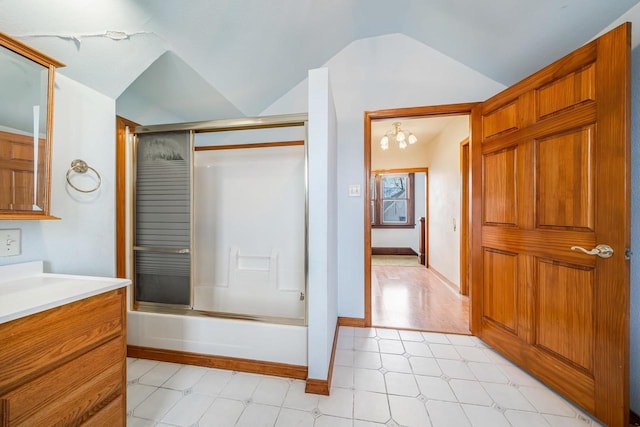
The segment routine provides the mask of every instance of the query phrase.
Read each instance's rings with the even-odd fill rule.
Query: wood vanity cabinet
[[[5,323],[0,324],[0,426],[124,426],[126,422],[126,327],[125,288],[120,288]]]

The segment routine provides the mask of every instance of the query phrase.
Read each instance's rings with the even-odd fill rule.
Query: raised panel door
[[[512,148],[487,155],[483,159],[484,163],[483,167],[484,175],[484,203],[483,207],[485,223],[507,225],[516,225],[517,218],[516,175],[516,150]]]
[[[584,371],[589,375],[593,375],[594,315],[594,284],[593,269],[539,259],[537,263],[536,297],[535,301],[536,313],[535,329],[537,333],[536,340],[536,345]]]
[[[629,246],[630,78],[630,24],[624,24],[479,105],[472,113],[472,190],[473,212],[482,213],[482,220],[472,221],[472,331],[502,353],[610,426],[624,426],[628,418],[629,268],[624,249]],[[588,250],[601,243],[610,245],[615,253],[608,259],[571,249],[580,245]]]
[[[590,231],[594,230],[594,184],[595,176],[593,152],[594,124],[562,134],[555,134],[537,140],[536,170],[538,227],[553,227],[563,229],[572,229]]]
[[[517,334],[517,254],[486,249],[484,255],[484,263],[483,267],[484,275],[484,282],[486,285],[486,291],[483,296],[483,313],[486,319],[489,319],[509,331]]]

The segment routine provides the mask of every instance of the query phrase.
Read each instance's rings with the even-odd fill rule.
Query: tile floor
[[[595,426],[599,424],[490,349],[475,337],[388,329],[340,327],[330,396],[304,394],[305,381],[137,359],[128,359],[127,426],[230,426],[389,427],[406,426],[435,427],[488,426],[575,427]]]

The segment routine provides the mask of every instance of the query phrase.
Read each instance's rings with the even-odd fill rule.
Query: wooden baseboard
[[[315,394],[322,395],[326,395],[326,396],[330,395],[330,388],[329,381],[327,380],[314,379],[308,378],[306,381],[305,393]]]
[[[412,248],[406,247],[371,247],[372,255],[406,255],[419,256]]]
[[[451,281],[439,272],[432,267],[428,266],[429,270],[435,275],[443,282],[458,293],[460,292],[460,289],[458,285]]]
[[[307,379],[308,369],[306,366],[284,364],[281,363],[237,358],[186,352],[128,345],[127,348],[127,356],[130,357],[201,366],[268,375],[299,379]]]
[[[639,415],[632,410],[630,410],[630,417],[629,422],[630,426],[640,426],[640,415]]]
[[[358,318],[339,317],[337,320],[327,379],[320,379],[308,378],[308,368],[304,366],[283,364],[279,363],[202,354],[128,345],[127,350],[128,357],[154,360],[238,371],[300,379],[306,379],[305,393],[329,395],[339,331],[339,326],[364,327],[364,319]]]
[[[306,383],[305,392],[307,393],[325,395],[330,395],[331,382],[337,344],[340,322],[340,318],[337,319],[335,330],[333,344],[329,365],[328,372],[328,379],[317,379],[307,378]]]
[[[361,328],[365,326],[365,322],[363,318],[338,317],[338,326],[360,327]]]

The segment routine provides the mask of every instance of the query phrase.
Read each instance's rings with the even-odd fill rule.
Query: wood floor
[[[468,328],[469,318],[468,297],[461,296],[458,292],[442,282],[435,274],[423,266],[413,267],[386,265],[372,265],[372,320],[373,326],[464,334],[471,334]]]

